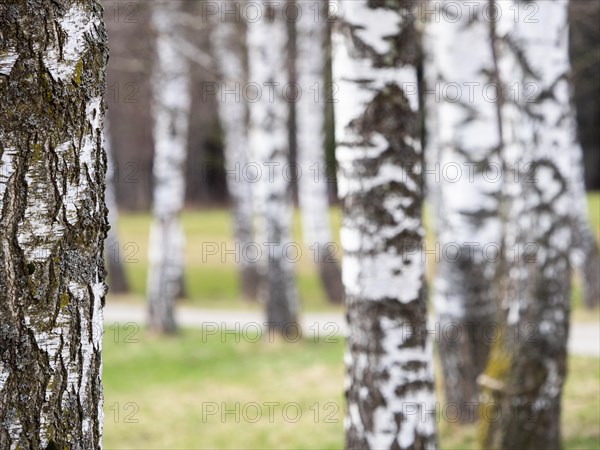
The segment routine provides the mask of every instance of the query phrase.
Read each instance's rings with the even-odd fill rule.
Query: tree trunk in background
[[[571,78],[574,89],[574,102],[577,112],[578,132],[579,140],[583,149],[583,158],[585,170],[585,185],[589,190],[600,190],[600,173],[597,169],[600,164],[600,119],[600,104],[597,100],[600,95],[600,52],[598,48],[598,41],[600,37],[600,2],[592,1],[573,1],[569,2],[570,15],[569,19],[570,37],[570,56],[572,69]]]
[[[106,118],[104,130],[104,145],[107,157],[106,188],[105,197],[108,210],[108,219],[110,227],[105,244],[106,247],[105,258],[107,262],[109,281],[109,289],[112,294],[121,294],[129,292],[129,288],[123,265],[122,255],[123,243],[119,241],[117,228],[118,218],[118,209],[116,200],[115,185],[115,172],[112,144],[108,123]]]
[[[181,25],[182,29],[178,36],[180,43],[179,47],[190,62],[191,109],[190,114],[190,127],[188,141],[188,152],[185,171],[186,181],[186,190],[185,205],[194,208],[223,208],[228,206],[229,197],[225,167],[224,131],[219,116],[220,93],[216,88],[219,81],[218,60],[214,50],[214,31],[220,24],[221,12],[227,10],[232,11],[234,7],[234,0],[223,0],[219,1],[184,1],[181,8],[184,14]]]
[[[439,147],[439,158],[430,169],[439,175],[438,197],[435,202],[437,236],[440,252],[436,252],[437,272],[434,284],[433,300],[441,333],[439,349],[443,371],[446,401],[460,408],[460,420],[465,423],[477,418],[472,412],[473,404],[478,401],[477,378],[485,368],[491,340],[485,338],[484,331],[495,318],[495,294],[492,288],[496,272],[497,261],[488,257],[485,250],[499,251],[501,236],[499,213],[501,186],[500,131],[496,103],[486,100],[484,87],[496,81],[494,58],[490,34],[490,22],[481,12],[488,3],[457,2],[449,1],[434,2],[442,10],[451,5],[441,17],[449,17],[458,4],[463,13],[452,20],[437,20],[428,25],[436,28],[432,57],[436,66],[438,89],[442,94],[437,109],[436,143]],[[460,91],[450,89],[453,85],[459,87]],[[469,3],[472,8],[471,14],[467,14]],[[471,85],[471,92],[465,91]]]
[[[102,338],[102,309],[106,287],[102,253],[107,224],[104,196],[105,160],[102,144],[106,61],[107,57],[106,36],[99,3],[91,0],[61,2],[35,1],[0,3],[0,219],[0,407],[0,449],[101,448],[102,420],[101,354]]]
[[[589,217],[583,165],[583,153],[577,139],[576,132],[576,126],[572,126],[571,145],[570,151],[572,158],[569,184],[573,196],[571,209],[573,224],[573,238],[571,254],[571,261],[579,275],[582,292],[582,300],[584,307],[593,308],[600,304],[600,282],[599,278],[600,270],[600,256],[597,242],[591,227]]]
[[[109,36],[110,56],[107,72],[107,87],[106,98],[111,120],[112,151],[115,168],[115,188],[118,206],[125,210],[149,211],[152,201],[152,162],[154,153],[152,135],[152,95],[151,76],[155,55],[154,37],[151,27],[151,14],[153,2],[122,0],[103,0],[105,20]]]
[[[247,257],[245,250],[254,243],[253,215],[253,185],[245,175],[249,161],[248,134],[248,107],[246,101],[235,93],[241,91],[248,79],[246,67],[244,38],[246,31],[246,27],[242,20],[224,22],[217,22],[213,34],[221,79],[219,97],[219,114],[221,125],[224,131],[224,152],[226,164],[228,189],[232,203],[232,214],[235,241],[240,247],[238,258],[241,291],[244,298],[250,300],[256,300],[259,281],[257,264]],[[243,2],[228,2],[219,3],[219,12],[234,6],[240,12]],[[223,17],[219,13],[218,20]]]
[[[415,167],[421,163],[417,89],[408,94],[404,88],[417,86],[418,39],[412,12],[415,2],[399,2],[393,6],[374,6],[368,0],[341,2],[342,13],[339,34],[335,36],[334,73],[339,92],[336,108],[338,147],[339,187],[344,213],[341,235],[344,257],[342,268],[348,313],[346,401],[346,449],[432,449],[436,447],[433,388],[432,347],[426,341],[426,309],[424,267],[422,260],[423,227],[421,218],[423,197],[421,175]]]
[[[184,235],[179,219],[179,215],[183,207],[185,190],[184,170],[189,119],[189,93],[188,68],[185,59],[178,54],[175,37],[178,30],[176,19],[178,3],[161,3],[155,4],[152,18],[157,34],[157,65],[154,76],[154,138],[155,142],[153,220],[151,227],[149,242],[149,267],[147,291],[149,310],[149,326],[154,332],[165,333],[175,332],[176,327],[173,309],[174,301],[181,292],[181,282],[183,274],[183,259]]]
[[[493,346],[488,365],[480,379],[483,389],[483,403],[494,402],[500,409],[497,419],[483,417],[481,421],[482,446],[486,448],[521,449],[557,449],[561,447],[560,418],[562,388],[566,374],[566,358],[570,305],[570,278],[569,255],[571,243],[571,211],[573,199],[568,185],[573,162],[575,123],[569,103],[567,1],[537,2],[539,8],[534,21],[522,20],[531,10],[526,8],[527,2],[498,2],[502,15],[498,23],[499,71],[504,91],[502,114],[504,156],[507,169],[505,184],[506,190],[503,285],[501,291],[502,321],[505,325],[500,338]],[[520,13],[521,20],[515,20],[515,10]],[[513,89],[518,82],[518,93]]]
[[[249,77],[250,83],[256,83],[260,90],[258,100],[250,103],[250,122],[249,141],[252,159],[262,173],[255,187],[256,208],[258,213],[257,228],[257,239],[262,247],[261,267],[263,283],[262,294],[265,304],[270,329],[283,333],[297,333],[296,329],[287,325],[296,323],[298,303],[293,266],[291,260],[295,255],[286,256],[286,251],[294,252],[293,245],[289,246],[291,239],[291,224],[292,214],[289,184],[284,177],[283,170],[289,161],[289,147],[287,129],[288,106],[283,97],[281,88],[287,81],[286,53],[287,25],[284,19],[281,5],[268,3],[264,5],[262,19],[248,24]]]
[[[297,160],[300,171],[298,175],[298,191],[304,241],[311,251],[311,255],[318,266],[320,277],[329,300],[334,303],[342,303],[344,294],[337,258],[336,245],[332,238],[331,227],[329,219],[328,184],[325,159],[325,121],[324,74],[326,58],[325,40],[327,29],[325,13],[326,1],[312,3],[300,3],[302,13],[296,23],[297,61],[297,82],[303,93],[296,104]]]

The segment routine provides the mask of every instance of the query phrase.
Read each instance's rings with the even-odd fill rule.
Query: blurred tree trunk
[[[215,54],[215,32],[221,25],[221,12],[237,10],[237,0],[222,0],[210,2],[196,1],[183,2],[182,9],[184,16],[180,44],[184,39],[185,55],[189,58],[191,65],[190,77],[191,91],[191,103],[193,107],[190,112],[190,127],[188,141],[188,153],[186,163],[186,205],[193,207],[213,207],[222,208],[226,206],[228,201],[228,186],[225,168],[225,138],[220,119],[220,92],[216,88],[219,81],[218,70],[219,61]]]
[[[600,50],[597,44],[600,33],[600,2],[569,1],[569,45],[572,68],[570,79],[573,87],[574,103],[577,113],[577,131],[583,153],[574,153],[572,177],[572,186],[574,198],[574,217],[572,262],[578,273],[582,288],[583,305],[590,308],[600,305],[600,283],[597,278],[600,271],[600,259],[597,240],[590,226],[585,188],[586,182],[591,189],[597,184],[598,177],[596,168],[600,162],[600,134],[598,125],[600,108],[597,99],[600,88]]]
[[[572,80],[574,88],[574,99],[577,112],[578,134],[584,152],[585,182],[587,188],[591,190],[600,190],[600,173],[597,169],[600,163],[600,104],[597,100],[600,95],[600,47],[598,43],[600,39],[600,1],[579,1],[573,0],[569,2],[570,12],[569,22],[570,26],[570,52],[572,64]]]
[[[124,0],[103,0],[105,19],[108,31],[110,46],[110,56],[107,73],[107,88],[106,99],[111,118],[112,153],[115,167],[115,188],[118,206],[125,210],[147,211],[152,205],[152,161],[154,153],[152,135],[152,97],[151,74],[155,57],[154,36],[151,27],[152,2]]]
[[[418,41],[414,15],[410,13],[416,2],[377,4],[366,0],[341,2],[342,10],[334,53],[334,73],[339,92],[336,108],[338,147],[339,187],[344,212],[341,236],[344,258],[342,266],[348,312],[349,335],[347,339],[346,424],[346,449],[424,449],[435,448],[434,392],[431,345],[426,342],[426,303],[422,244],[423,240],[422,211],[423,193],[421,176],[415,168],[422,160],[416,89],[409,93],[403,89],[417,86]]]
[[[297,82],[302,90],[296,105],[297,164],[300,169],[298,180],[298,191],[304,241],[311,251],[311,256],[318,265],[319,274],[329,300],[334,303],[342,303],[344,294],[340,271],[337,259],[338,255],[332,236],[329,217],[328,184],[325,159],[325,120],[324,75],[326,59],[326,1],[320,1],[312,4],[301,3],[302,13],[296,22]]]
[[[247,258],[246,251],[254,242],[253,184],[245,176],[249,161],[248,134],[248,106],[240,94],[248,79],[245,42],[246,26],[240,15],[233,16],[234,20],[226,22],[217,22],[213,32],[215,47],[221,80],[219,94],[219,114],[221,125],[224,131],[224,152],[226,164],[228,189],[231,199],[235,242],[241,247],[238,256],[239,278],[243,297],[248,300],[256,300],[259,281],[257,265],[251,258]],[[244,1],[235,1],[220,4],[222,10],[235,7],[239,12]],[[220,13],[217,18],[222,19]]]
[[[283,171],[289,160],[288,121],[288,106],[282,94],[282,86],[287,82],[287,60],[286,56],[287,34],[287,25],[284,19],[281,4],[268,3],[264,5],[262,18],[248,25],[249,81],[259,88],[258,99],[250,104],[250,119],[249,142],[253,161],[261,172],[260,179],[255,186],[256,209],[258,213],[257,228],[258,243],[262,246],[261,277],[264,282],[261,288],[270,329],[283,333],[297,334],[296,328],[288,326],[297,322],[298,301],[293,266],[290,258],[286,257],[286,251],[290,249],[292,209],[289,183],[285,180]]]
[[[149,310],[149,326],[153,331],[161,333],[173,333],[176,328],[173,309],[174,301],[182,292],[184,234],[179,219],[179,215],[183,207],[185,190],[184,170],[189,119],[189,77],[186,61],[178,52],[175,34],[179,32],[177,17],[179,2],[155,3],[152,19],[157,32],[157,64],[154,76],[154,138],[155,142],[153,220],[151,227],[149,243],[149,267],[147,291]]]
[[[573,147],[571,151],[572,157],[569,183],[573,198],[571,207],[572,217],[572,227],[573,239],[571,253],[571,262],[579,276],[582,292],[583,305],[590,309],[600,305],[600,257],[597,240],[592,230],[589,217],[583,163],[583,153],[576,136],[571,136]]]
[[[106,208],[104,203],[105,157],[102,146],[107,45],[100,4],[92,0],[59,2],[28,1],[0,3],[0,219],[0,418],[0,449],[101,448],[102,422],[101,352],[102,340],[102,310],[106,288],[102,252],[107,230]]]
[[[483,405],[492,402],[500,408],[497,418],[481,417],[481,435],[483,448],[524,449],[557,449],[561,447],[560,419],[562,387],[565,379],[570,303],[570,278],[569,255],[571,243],[571,211],[573,199],[569,185],[570,173],[573,169],[573,152],[579,151],[575,141],[575,122],[570,106],[567,7],[567,1],[539,2],[534,22],[523,19],[532,11],[527,2],[497,2],[502,12],[498,25],[498,48],[500,75],[504,93],[501,112],[506,173],[505,183],[504,264],[500,297],[502,332],[493,346],[488,365],[480,380],[483,390]],[[514,20],[518,11],[521,20]]]
[[[129,287],[125,273],[121,251],[124,249],[123,243],[119,241],[117,229],[118,217],[118,209],[116,200],[115,183],[115,172],[112,143],[109,127],[108,119],[106,117],[104,131],[104,145],[107,157],[106,188],[105,197],[108,210],[108,219],[110,227],[107,236],[105,258],[107,261],[109,281],[109,289],[112,294],[122,294],[129,292]]]
[[[474,420],[473,406],[478,400],[477,378],[485,368],[491,340],[485,338],[484,330],[495,318],[495,298],[492,286],[495,278],[497,262],[489,257],[483,249],[498,251],[501,238],[499,211],[501,180],[501,166],[500,151],[500,130],[496,104],[485,97],[484,87],[496,82],[496,75],[493,50],[490,37],[490,21],[481,13],[488,3],[471,4],[471,13],[467,15],[469,1],[458,2],[463,13],[454,20],[438,20],[430,23],[436,38],[432,49],[439,92],[448,94],[448,99],[442,93],[437,109],[436,151],[439,157],[429,169],[440,175],[436,179],[435,198],[436,228],[440,252],[436,252],[437,270],[434,283],[433,300],[441,333],[439,344],[440,357],[442,365],[446,400],[460,408],[460,420],[467,423]],[[451,5],[441,17],[449,17],[452,10],[456,10],[457,3],[449,0],[435,3],[442,10]],[[459,86],[460,91],[449,89],[451,85]]]

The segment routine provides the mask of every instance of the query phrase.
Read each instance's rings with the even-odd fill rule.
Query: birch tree
[[[502,320],[505,324],[500,339],[494,344],[486,371],[480,378],[484,391],[483,402],[493,402],[500,407],[497,420],[482,419],[483,448],[525,449],[542,448],[560,448],[561,393],[566,374],[566,357],[570,304],[570,276],[569,253],[572,240],[571,213],[573,198],[568,184],[573,162],[575,123],[570,106],[567,10],[567,1],[537,2],[535,21],[522,20],[528,11],[525,2],[499,2],[502,14],[498,23],[499,71],[505,93],[501,111],[505,160],[508,171],[505,183],[504,281],[501,292]],[[520,14],[520,20],[514,20],[515,12]],[[518,91],[508,89],[516,84]]]
[[[436,447],[433,384],[431,345],[425,341],[426,307],[424,273],[422,254],[423,230],[421,217],[423,197],[421,175],[417,168],[422,158],[419,140],[418,98],[416,94],[418,46],[412,2],[379,3],[363,0],[339,3],[342,11],[334,48],[334,72],[339,94],[336,109],[338,145],[339,190],[343,203],[341,241],[344,253],[342,273],[346,294],[349,333],[346,354],[346,449],[431,449]]]
[[[184,171],[186,156],[189,119],[189,92],[188,69],[186,61],[178,52],[177,42],[175,34],[178,30],[177,24],[178,2],[160,2],[155,4],[152,18],[156,33],[156,42],[157,62],[154,75],[154,125],[153,134],[155,146],[153,216],[149,241],[149,267],[147,291],[149,311],[149,325],[152,331],[170,333],[176,330],[173,307],[175,299],[181,291],[181,282],[183,275],[183,258],[184,236],[179,219],[179,215],[183,207],[185,190]]]
[[[101,352],[102,340],[102,310],[105,292],[103,257],[103,243],[107,230],[106,208],[104,200],[105,158],[102,143],[107,46],[101,7],[95,0],[75,0],[60,2],[28,1],[0,3],[0,202],[0,449],[101,448],[102,422]]]
[[[288,108],[281,89],[277,85],[285,84],[287,77],[286,57],[287,25],[283,17],[283,7],[281,3],[265,3],[261,18],[248,24],[249,79],[251,84],[257,88],[256,97],[250,104],[250,118],[249,141],[252,157],[251,161],[260,172],[260,178],[255,187],[256,208],[258,213],[257,228],[257,241],[264,246],[260,263],[261,277],[263,281],[262,294],[270,329],[283,333],[297,333],[295,327],[289,327],[297,321],[298,302],[292,261],[285,253],[290,247],[292,210],[289,184],[284,177],[284,168],[289,162],[289,145],[287,131]]]
[[[495,318],[494,284],[501,233],[499,206],[501,187],[500,131],[497,104],[491,100],[486,86],[493,86],[496,81],[495,59],[490,36],[490,20],[483,14],[488,6],[487,2],[465,2],[444,1],[431,3],[439,9],[435,20],[428,25],[435,28],[432,55],[438,85],[432,87],[441,100],[436,105],[437,128],[436,133],[439,158],[430,169],[436,173],[436,229],[440,252],[436,252],[437,271],[434,283],[433,300],[441,333],[439,349],[443,372],[446,401],[460,407],[460,421],[471,421],[475,419],[471,406],[478,401],[477,376],[485,369],[490,340],[485,338],[484,331]]]
[[[343,286],[341,280],[341,275],[336,257],[336,245],[333,241],[329,216],[328,189],[325,159],[325,137],[324,75],[326,56],[325,42],[327,25],[324,15],[327,2],[323,0],[310,4],[305,2],[300,4],[300,14],[296,23],[297,82],[302,90],[296,105],[297,160],[299,168],[298,191],[304,241],[315,261],[318,265],[320,277],[328,298],[332,303],[341,303],[343,299]]]
[[[216,25],[213,30],[213,35],[220,78],[219,117],[224,133],[224,152],[226,168],[228,172],[227,181],[228,190],[232,200],[234,238],[240,249],[238,260],[242,295],[248,299],[256,299],[259,280],[257,266],[253,259],[245,256],[245,249],[251,248],[254,243],[253,221],[254,217],[253,202],[253,186],[245,175],[249,168],[248,125],[248,105],[241,95],[241,91],[248,81],[245,41],[246,26],[241,15],[243,2],[238,1],[234,2],[220,2],[218,11],[224,11],[228,8],[235,8],[235,14],[229,16],[229,21],[221,14],[216,15]]]
[[[118,213],[115,188],[115,176],[116,174],[112,152],[113,151],[107,118],[106,117],[104,131],[104,145],[107,157],[106,188],[105,195],[108,212],[108,219],[110,227],[107,235],[106,244],[107,251],[106,256],[108,270],[110,291],[114,294],[120,294],[128,292],[129,288],[121,257],[121,249],[123,248],[118,238],[117,228],[118,218]]]
[[[572,214],[573,240],[571,254],[572,264],[579,275],[582,291],[583,306],[590,308],[600,305],[600,283],[598,279],[600,272],[600,256],[597,241],[590,226],[584,177],[583,160],[583,152],[575,136],[571,136],[572,141],[570,181],[570,187],[573,198],[573,203],[571,209]]]

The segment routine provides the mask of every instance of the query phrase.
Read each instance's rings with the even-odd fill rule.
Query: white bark
[[[105,159],[101,142],[105,107],[103,99],[107,48],[100,4],[91,0],[81,0],[62,5],[29,1],[0,5],[0,96],[3,100],[0,106],[0,289],[0,449],[75,448],[100,449],[102,433],[102,395],[101,376],[102,312],[105,290],[102,250],[107,228],[104,194]]]
[[[418,97],[407,95],[403,88],[417,84],[416,57],[417,39],[413,15],[406,14],[411,2],[400,2],[391,6],[375,6],[364,0],[340,3],[342,13],[339,32],[334,36],[334,78],[340,90],[336,110],[338,146],[339,188],[344,208],[341,240],[344,253],[342,271],[348,309],[349,330],[346,358],[347,375],[346,384],[347,414],[345,423],[347,448],[384,449],[435,448],[435,418],[425,412],[433,409],[434,402],[431,346],[427,344],[422,330],[425,325],[424,265],[421,260],[423,233],[421,218],[422,196],[421,175],[413,169],[421,160],[418,123]]]
[[[515,7],[524,19],[526,2],[499,2],[503,15],[498,24],[499,42],[499,70],[505,92],[517,81],[521,96],[505,95],[501,110],[505,160],[508,170],[505,181],[506,213],[504,252],[506,270],[501,299],[508,326],[502,333],[503,339],[494,346],[486,372],[480,379],[485,389],[484,401],[493,401],[501,406],[501,420],[487,423],[483,445],[487,448],[560,448],[560,399],[566,372],[566,346],[568,335],[570,300],[570,278],[569,255],[571,243],[571,212],[573,199],[569,187],[569,179],[573,161],[573,152],[579,149],[573,145],[574,123],[569,103],[570,91],[567,76],[569,71],[568,48],[567,1],[537,2],[536,21],[514,20]]]
[[[161,332],[171,332],[175,330],[173,306],[176,297],[180,290],[180,285],[183,273],[183,256],[184,236],[179,220],[179,215],[183,207],[185,191],[185,172],[184,168],[186,157],[190,102],[190,90],[186,60],[178,53],[176,35],[178,31],[176,17],[178,2],[164,3],[155,4],[152,18],[157,35],[157,64],[154,76],[154,128],[153,133],[155,146],[153,216],[149,244],[149,268],[147,292],[149,305],[149,322],[152,329]]]
[[[469,420],[468,404],[478,401],[476,378],[485,367],[490,343],[483,338],[483,328],[495,319],[495,293],[492,288],[498,263],[484,251],[491,247],[493,252],[499,250],[501,239],[501,227],[499,213],[502,181],[501,140],[497,104],[489,99],[487,87],[497,81],[488,14],[488,2],[449,1],[430,2],[441,11],[434,17],[449,17],[451,12],[440,13],[449,5],[449,11],[460,9],[461,14],[452,20],[436,20],[429,24],[436,36],[431,49],[441,101],[434,105],[437,122],[435,141],[439,160],[429,162],[439,179],[434,188],[437,236],[440,252],[436,254],[437,272],[434,284],[433,299],[440,328],[460,330],[460,338],[444,339],[440,342],[440,356],[443,367],[447,401],[465,408],[461,415],[462,420]]]
[[[285,257],[284,251],[291,240],[291,226],[292,212],[289,185],[284,176],[283,169],[289,162],[289,148],[287,127],[288,107],[282,95],[281,86],[286,83],[287,77],[286,59],[287,25],[282,16],[282,4],[266,3],[261,20],[248,23],[249,77],[251,83],[256,83],[262,91],[259,100],[250,104],[250,123],[249,140],[252,158],[252,162],[256,163],[263,173],[255,188],[256,207],[258,212],[257,239],[260,244],[268,243],[272,249],[264,248],[261,263],[261,268],[265,283],[263,294],[267,310],[267,318],[273,329],[283,331],[288,324],[296,322],[298,305],[293,266],[290,259]],[[269,88],[274,83],[279,83],[279,88],[274,88],[272,97]]]
[[[224,152],[228,190],[232,200],[234,237],[241,249],[245,249],[254,243],[254,234],[253,185],[245,174],[249,167],[248,118],[248,106],[244,98],[237,94],[246,86],[248,75],[245,70],[243,34],[241,25],[231,20],[230,22],[218,22],[214,28],[213,35],[220,75],[219,119],[224,132]],[[242,254],[239,258],[242,293],[245,297],[253,298],[256,294],[257,270],[255,261]],[[233,7],[234,2],[228,1],[219,3],[219,12]],[[235,2],[236,7],[241,9],[243,2]],[[222,15],[218,14],[218,19],[222,19]]]
[[[315,244],[323,246],[331,242],[332,238],[328,215],[328,194],[325,167],[325,111],[322,94],[324,81],[325,50],[324,46],[326,27],[325,19],[321,13],[316,20],[313,13],[305,8],[308,4],[303,4],[302,14],[296,24],[297,56],[298,63],[297,74],[297,82],[302,90],[302,95],[296,104],[297,118],[296,127],[297,131],[298,163],[301,170],[298,189],[304,240],[308,248]],[[316,88],[320,93],[317,101],[314,94]],[[322,9],[324,2],[316,2]]]
[[[296,104],[297,161],[299,166],[298,193],[304,242],[311,251],[319,268],[322,280],[330,301],[337,303],[342,301],[343,289],[335,255],[329,218],[328,185],[325,158],[325,106],[324,102],[325,36],[327,29],[325,12],[326,1],[317,1],[309,7],[309,3],[301,3],[302,13],[296,23],[297,79],[302,94]],[[312,11],[318,7],[319,11]]]

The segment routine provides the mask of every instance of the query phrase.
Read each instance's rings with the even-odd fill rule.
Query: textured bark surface
[[[430,412],[434,407],[432,353],[424,332],[426,313],[424,274],[421,250],[423,235],[421,217],[423,197],[421,175],[414,168],[421,160],[417,94],[408,96],[403,87],[417,85],[418,45],[413,14],[404,14],[415,5],[411,2],[388,3],[364,1],[341,2],[342,13],[335,38],[334,57],[335,82],[339,85],[339,101],[336,105],[339,176],[339,192],[343,201],[343,217],[341,241],[344,252],[342,271],[347,301],[349,332],[346,357],[346,449],[433,449],[436,445],[434,418]]]
[[[157,38],[157,63],[154,76],[154,139],[155,143],[153,217],[149,242],[149,269],[147,290],[149,311],[149,325],[152,330],[159,333],[173,333],[176,328],[173,309],[174,301],[182,291],[184,234],[178,217],[183,207],[185,191],[184,170],[186,157],[190,99],[187,61],[179,54],[176,36],[178,32],[177,14],[180,6],[179,2],[156,2],[152,16]]]
[[[302,94],[296,104],[297,161],[300,170],[298,174],[298,193],[303,235],[306,246],[313,250],[322,283],[329,300],[334,303],[342,303],[344,294],[339,267],[332,250],[333,242],[329,217],[328,186],[325,159],[325,103],[324,75],[326,58],[325,37],[327,30],[326,1],[319,1],[312,4],[301,2],[302,12],[296,23],[296,57],[298,62],[296,70],[296,81],[302,90]],[[315,92],[320,94],[315,98]]]
[[[219,117],[224,133],[224,152],[226,169],[229,173],[227,180],[228,191],[231,198],[235,241],[244,249],[254,242],[253,212],[253,184],[249,182],[247,177],[243,176],[250,160],[248,142],[248,103],[237,94],[248,80],[245,40],[246,27],[242,20],[232,15],[230,21],[222,21],[222,15],[218,14],[215,19],[217,22],[213,32],[214,42],[220,74]],[[239,273],[242,296],[249,300],[256,300],[258,293],[259,277],[256,263],[242,254],[239,258]],[[241,12],[244,1],[228,2],[219,3],[219,11],[231,10],[234,6]]]
[[[501,409],[498,420],[481,420],[482,446],[486,448],[521,449],[560,449],[560,413],[562,388],[566,373],[566,352],[570,306],[570,275],[569,254],[571,243],[571,209],[573,200],[569,188],[569,176],[573,161],[575,126],[569,103],[567,1],[538,2],[537,23],[513,20],[515,6],[524,15],[526,2],[499,2],[503,15],[498,24],[499,70],[504,89],[516,81],[523,90],[519,97],[505,95],[501,113],[506,167],[505,192],[504,281],[501,294],[502,319],[505,323],[501,339],[494,344],[486,371],[480,378],[483,389],[482,402],[495,402]]]
[[[123,248],[123,243],[119,241],[117,229],[118,217],[118,212],[116,199],[114,158],[112,154],[113,149],[111,143],[111,139],[108,124],[108,119],[106,119],[104,129],[104,145],[107,158],[106,185],[105,197],[108,210],[108,219],[110,227],[106,240],[106,256],[108,272],[108,283],[109,289],[112,294],[121,294],[129,292],[129,288],[121,256],[121,251]]]
[[[249,140],[252,162],[258,165],[263,174],[255,186],[255,196],[258,215],[257,226],[257,241],[263,246],[260,268],[263,282],[261,296],[265,303],[267,316],[270,328],[283,333],[297,333],[296,328],[287,326],[297,321],[298,301],[292,262],[285,254],[286,245],[291,242],[291,228],[292,210],[289,184],[284,177],[283,169],[289,161],[289,147],[287,129],[288,105],[283,97],[281,88],[270,89],[276,84],[285,85],[287,78],[286,56],[287,25],[283,17],[283,3],[265,3],[262,19],[248,24],[249,82],[254,83],[263,91],[257,102],[251,103]]]
[[[104,189],[106,163],[102,143],[104,109],[105,69],[107,57],[106,37],[100,5],[92,0],[55,2],[26,0],[0,3],[0,169],[0,449],[97,449],[101,447],[102,423],[101,351],[102,337],[102,309],[105,291],[102,248],[107,229]]]
[[[434,18],[445,17],[449,19],[435,20],[428,24],[435,38],[430,49],[438,84],[429,88],[442,93],[439,103],[434,104],[436,117],[435,144],[440,148],[432,149],[438,158],[429,158],[430,170],[440,175],[433,190],[436,218],[437,241],[441,249],[451,249],[436,254],[438,261],[433,296],[433,300],[440,329],[449,331],[440,335],[439,350],[443,371],[446,401],[461,408],[460,419],[468,422],[476,417],[468,411],[478,399],[477,378],[485,367],[489,350],[490,340],[485,338],[484,330],[496,318],[493,286],[497,263],[483,252],[486,247],[500,248],[501,236],[499,209],[502,177],[492,177],[501,170],[500,150],[501,138],[496,104],[485,97],[484,87],[496,81],[494,54],[490,37],[490,21],[486,17],[488,2],[455,2],[449,1],[431,2],[430,11],[435,6],[440,11]],[[462,14],[453,17],[451,12],[457,10],[457,4]],[[460,90],[448,88],[457,85]]]

